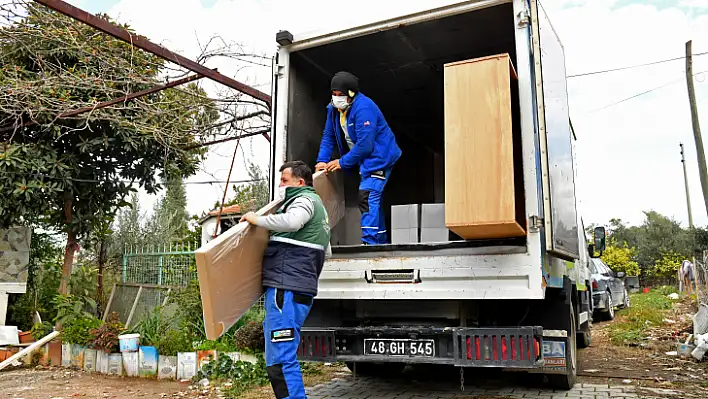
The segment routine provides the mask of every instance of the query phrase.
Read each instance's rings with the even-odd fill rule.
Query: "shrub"
[[[138,323],[131,330],[136,333],[140,334],[140,339],[141,345],[150,346],[157,346],[160,342],[168,333],[172,320],[164,315],[161,308],[157,307],[150,312]]]
[[[191,341],[189,339],[188,335],[182,331],[170,330],[154,345],[160,355],[169,356],[176,356],[178,352],[188,352],[193,350]]]
[[[109,353],[113,351],[119,344],[118,336],[125,330],[124,324],[120,321],[116,312],[112,312],[108,317],[105,323],[104,323],[97,328],[90,331],[91,337],[91,347],[94,349],[102,350]]]
[[[223,391],[228,397],[237,398],[245,391],[253,387],[265,385],[269,383],[265,362],[263,358],[259,357],[256,364],[241,361],[235,362],[227,356],[222,356],[215,360],[211,361],[203,367],[196,377],[197,380],[205,378],[215,381],[221,381],[230,380],[233,385]]]
[[[101,325],[101,320],[94,317],[88,318],[78,318],[67,321],[64,325],[62,332],[62,340],[67,343],[81,345],[89,345],[92,339],[91,330],[99,328]]]
[[[51,323],[46,321],[41,323],[36,323],[32,326],[31,330],[31,334],[33,338],[37,341],[44,337],[53,331],[53,327]]]
[[[248,350],[256,352],[264,351],[265,347],[264,332],[262,323],[252,321],[237,330],[234,336],[234,340],[237,348],[240,350]]]

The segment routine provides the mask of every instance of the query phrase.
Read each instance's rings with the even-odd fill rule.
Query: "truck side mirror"
[[[594,243],[595,249],[601,253],[606,249],[606,232],[604,227],[600,226],[599,226],[594,229]]]

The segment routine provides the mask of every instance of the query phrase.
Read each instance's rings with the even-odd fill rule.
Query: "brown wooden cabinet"
[[[444,68],[445,114],[445,184],[446,226],[464,239],[485,239],[524,236],[526,231],[519,222],[518,197],[515,192],[512,116],[512,85],[518,78],[507,53],[493,56],[446,64]]]

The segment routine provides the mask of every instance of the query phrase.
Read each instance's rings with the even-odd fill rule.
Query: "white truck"
[[[568,111],[564,50],[538,0],[478,0],[461,2],[341,31],[322,34],[294,35],[287,31],[277,32],[279,50],[274,63],[271,171],[272,193],[277,192],[277,172],[284,161],[298,159],[314,163],[323,131],[331,76],[341,69],[358,75],[362,91],[380,106],[404,153],[383,195],[388,204],[444,203],[444,155],[443,64],[508,52],[518,75],[518,96],[512,97],[515,130],[519,137],[516,171],[521,176],[526,237],[495,240],[453,240],[449,242],[367,246],[361,246],[356,193],[358,175],[346,179],[346,214],[332,232],[333,256],[326,263],[320,279],[319,293],[303,330],[299,358],[312,361],[343,361],[360,373],[400,371],[408,363],[446,364],[461,367],[498,367],[548,376],[550,385],[568,389],[576,383],[576,347],[589,346],[592,308],[585,234],[577,212],[575,190],[574,137]]]

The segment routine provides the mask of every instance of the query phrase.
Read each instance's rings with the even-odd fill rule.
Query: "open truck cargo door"
[[[543,202],[546,250],[553,255],[569,260],[579,258],[579,249],[572,138],[572,134],[569,117],[564,49],[543,8],[538,0],[529,0],[531,19],[533,60],[535,80],[535,93],[541,162]]]

